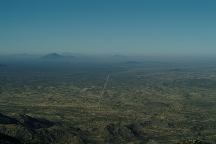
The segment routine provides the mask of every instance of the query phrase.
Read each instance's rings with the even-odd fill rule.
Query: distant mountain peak
[[[45,59],[57,59],[65,57],[64,56],[57,53],[52,53],[48,54],[42,57]]]
[[[42,59],[49,60],[69,60],[75,57],[73,56],[67,56],[56,53],[51,53],[49,54],[48,54],[42,57]]]

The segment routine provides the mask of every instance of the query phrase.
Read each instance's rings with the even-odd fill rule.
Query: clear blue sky
[[[0,0],[0,54],[8,53],[37,53],[60,52],[64,52],[92,54],[96,53],[119,54],[150,54],[195,55],[207,55],[209,54],[216,55],[216,0]]]

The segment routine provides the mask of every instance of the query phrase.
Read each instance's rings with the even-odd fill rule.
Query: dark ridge
[[[142,137],[143,135],[143,130],[142,132],[143,127],[141,125],[137,124],[131,124],[127,126],[136,137]]]
[[[0,124],[16,124],[19,122],[14,118],[12,118],[8,116],[4,115],[0,113]]]
[[[107,137],[106,141],[110,143],[118,143],[124,141],[126,144],[126,142],[145,143],[150,142],[148,141],[153,140],[158,137],[156,137],[153,135],[149,134],[145,132],[145,126],[149,126],[151,123],[147,121],[146,123],[133,123],[125,125],[119,124],[109,124],[104,128],[107,134],[106,138]]]
[[[174,72],[180,72],[184,70],[177,68],[172,68],[174,69],[170,69],[169,71]]]
[[[142,62],[136,61],[128,61],[124,63],[127,64],[133,64],[131,65],[136,64],[142,64]]]
[[[20,123],[24,125],[26,127],[31,129],[35,129],[48,128],[54,126],[55,123],[45,119],[39,118],[34,118],[30,116],[26,115],[20,115],[19,118]]]
[[[123,141],[127,142],[129,141],[131,142],[136,141],[138,140],[136,136],[130,129],[123,125],[119,124],[110,124],[105,127],[105,131],[107,132],[106,141],[109,143],[118,143]]]
[[[42,57],[42,58],[47,59],[57,59],[65,57],[61,55],[56,53],[51,53],[49,54],[48,54]]]
[[[14,138],[10,136],[8,136],[4,134],[0,133],[0,144],[21,144],[21,142],[15,138]]]
[[[51,129],[43,129],[37,130],[37,134],[36,136],[38,139],[39,140],[38,143],[47,143],[45,144],[52,143],[68,143],[85,144],[95,144],[95,141],[91,139],[89,139],[89,135],[88,131],[84,131],[79,128],[73,128],[69,127],[65,128],[66,127],[60,129],[55,127]]]
[[[198,140],[186,140],[180,143],[177,144],[211,144],[209,143],[204,141]]]
[[[42,57],[42,59],[51,60],[56,60],[67,59],[74,58],[74,56],[66,56],[56,53],[51,53],[49,54],[48,54]]]

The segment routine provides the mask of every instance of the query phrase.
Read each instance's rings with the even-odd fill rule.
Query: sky
[[[54,52],[61,53],[67,52],[70,53],[96,54],[123,54],[132,55],[136,54],[143,55],[216,55],[216,0],[0,0],[0,54],[11,54],[22,53],[37,54]]]

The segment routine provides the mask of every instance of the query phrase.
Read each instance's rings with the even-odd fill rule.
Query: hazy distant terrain
[[[125,143],[135,144],[212,144],[216,143],[216,65],[212,62],[206,62],[202,65],[200,61],[184,63],[182,62],[163,62],[127,59],[120,56],[112,56],[110,61],[101,59],[95,59],[87,58],[83,60],[79,57],[72,57],[62,60],[62,55],[54,54],[43,57],[37,57],[28,61],[18,60],[0,60],[0,143],[15,144],[23,143],[26,144],[97,144],[127,144]],[[103,94],[101,94],[106,79],[109,74],[109,78]],[[54,61],[47,61],[47,59],[61,59]]]

